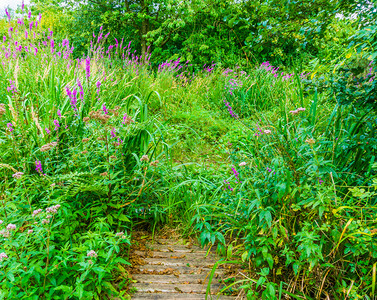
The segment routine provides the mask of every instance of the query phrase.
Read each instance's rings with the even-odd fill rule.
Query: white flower
[[[248,163],[245,162],[242,162],[238,165],[240,166],[244,166]]]
[[[266,134],[270,134],[272,132],[269,130],[264,130],[265,135]]]

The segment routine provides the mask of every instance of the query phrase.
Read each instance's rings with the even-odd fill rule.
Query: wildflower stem
[[[46,252],[47,258],[45,270],[45,273],[43,287],[43,299],[45,299],[45,289],[46,281],[48,273],[47,270],[49,263],[49,250],[50,234],[50,229],[48,229],[48,235],[46,245]]]

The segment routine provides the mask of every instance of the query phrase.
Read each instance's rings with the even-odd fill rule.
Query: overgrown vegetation
[[[152,20],[158,28],[140,35],[136,43],[128,43],[119,29],[115,40],[102,26],[95,30],[84,56],[85,42],[75,51],[68,33],[77,44],[77,36],[70,31],[78,16],[95,20],[99,17],[88,10],[81,15],[73,11],[74,20],[58,6],[49,14],[62,21],[55,32],[47,30],[38,3],[31,7],[37,14],[27,13],[16,20],[7,15],[0,28],[4,36],[0,43],[0,175],[0,299],[107,299],[111,296],[128,297],[128,251],[134,226],[143,225],[153,231],[160,225],[181,225],[190,233],[197,234],[202,245],[214,244],[225,259],[238,260],[248,271],[248,277],[233,284],[244,289],[249,299],[322,299],[373,299],[376,295],[377,246],[376,195],[377,184],[376,139],[376,73],[374,35],[376,25],[371,8],[354,20],[330,18],[339,9],[351,9],[355,4],[324,8],[323,17],[318,24],[326,24],[326,34],[306,41],[311,50],[301,54],[284,36],[299,29],[301,21],[280,23],[281,45],[288,56],[279,62],[298,56],[296,62],[279,68],[267,61],[255,64],[260,59],[276,55],[269,42],[254,40],[262,49],[253,61],[241,61],[248,55],[243,45],[228,61],[224,57],[222,46],[214,44],[213,52],[199,49],[201,56],[191,62],[185,49],[198,35],[209,36],[207,19],[190,20],[206,27],[187,38],[182,29],[169,47],[158,47],[158,37],[152,44],[153,52],[147,51],[148,41],[163,31],[171,17],[166,11],[166,21]],[[240,2],[238,14],[227,12],[235,25],[248,21],[242,17],[253,5]],[[279,3],[270,3],[258,18],[264,21]],[[336,35],[342,31],[342,45],[332,46],[327,37]],[[181,9],[202,9],[203,0]],[[211,2],[211,12],[220,11],[221,3]],[[133,14],[137,25],[149,18]],[[222,28],[216,27],[220,32],[216,42],[224,43]],[[107,12],[100,17],[115,21],[115,16]],[[191,18],[205,18],[204,11]],[[239,48],[233,39],[228,47]],[[297,64],[310,58],[316,57],[307,64]],[[317,43],[326,45],[322,50],[316,48]],[[250,21],[249,28],[260,28]],[[174,57],[174,46],[181,57]],[[304,2],[304,11],[312,5]],[[359,21],[368,28],[357,27]],[[232,283],[224,291],[233,290]],[[134,10],[141,9],[136,2]],[[134,50],[133,44],[143,51]]]

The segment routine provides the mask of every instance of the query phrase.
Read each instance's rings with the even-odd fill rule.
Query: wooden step
[[[156,251],[165,252],[177,252],[188,253],[192,252],[199,253],[206,253],[207,251],[197,246],[193,246],[175,245],[170,245],[148,244],[147,242],[146,246],[152,250]]]
[[[211,252],[207,257],[205,252],[197,253],[198,252],[191,253],[193,252],[181,253],[174,252],[170,252],[152,251],[154,250],[148,251],[143,251],[137,250],[136,249],[135,254],[139,255],[144,258],[150,257],[155,258],[165,258],[180,259],[184,260],[197,259],[214,259],[215,255],[214,256]]]
[[[207,286],[202,284],[190,284],[178,283],[170,284],[148,283],[133,283],[132,287],[137,289],[137,291],[145,293],[149,292],[156,293],[154,292],[167,293],[186,293],[205,294],[206,292]],[[211,293],[215,293],[219,291],[223,285],[217,284],[211,284]]]
[[[216,262],[215,260],[205,259],[196,259],[186,260],[182,259],[166,258],[163,259],[159,258],[146,258],[145,261],[147,264],[154,265],[161,265],[169,267],[177,266],[198,267],[205,267],[212,268],[213,266]],[[219,268],[221,267],[220,265]]]
[[[142,300],[146,299],[153,300],[186,300],[184,299],[193,300],[205,300],[205,295],[203,294],[192,294],[172,293],[138,293],[131,297],[131,299],[136,300]],[[234,296],[227,296],[219,295],[221,296],[212,295],[208,295],[207,300],[234,300],[237,298]]]
[[[135,273],[152,272],[158,273],[169,274],[177,273],[178,274],[204,274],[204,277],[212,271],[212,269],[210,268],[195,268],[184,266],[180,266],[168,267],[161,265],[141,265],[143,266],[138,266],[139,272],[137,272],[135,269]],[[214,274],[218,274],[220,275],[224,273],[224,269],[216,269]]]
[[[208,285],[208,275],[207,277],[202,274],[198,275],[199,274],[180,274],[176,276],[174,275],[161,275],[141,274],[136,274],[132,275],[132,280],[135,280],[140,283],[151,283],[151,282],[164,284],[171,283],[192,283]],[[213,279],[211,283],[217,284],[219,283],[218,279],[214,278]]]

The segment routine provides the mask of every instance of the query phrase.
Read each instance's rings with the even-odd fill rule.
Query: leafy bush
[[[200,237],[203,244],[219,242],[219,249],[225,250],[225,237],[229,238],[230,245],[243,260],[250,262],[252,270],[262,270],[255,275],[260,279],[246,282],[245,288],[249,289],[248,295],[252,298],[275,299],[276,293],[309,297],[320,297],[321,293],[343,296],[347,293],[353,297],[367,294],[373,297],[375,289],[372,275],[376,253],[374,239],[376,222],[373,216],[376,210],[376,180],[377,168],[375,162],[377,141],[374,139],[377,121],[375,113],[369,110],[363,111],[356,107],[325,103],[327,95],[316,92],[302,99],[303,91],[296,90],[296,100],[276,108],[275,115],[280,114],[279,118],[254,117],[254,125],[243,122],[247,134],[243,139],[235,140],[230,147],[232,162],[232,176],[228,175],[222,186],[224,193],[214,198],[206,205],[193,205],[194,215],[192,221],[202,233]],[[285,282],[286,277],[293,278],[290,282]],[[301,97],[303,106],[298,107]]]

